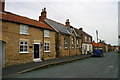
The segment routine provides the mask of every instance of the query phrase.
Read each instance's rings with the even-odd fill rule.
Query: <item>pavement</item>
[[[64,63],[71,62],[76,60],[80,60],[91,57],[91,55],[78,55],[80,56],[75,56],[69,57],[59,58],[48,60],[43,61],[39,62],[32,62],[24,64],[12,66],[2,68],[2,78],[7,78],[8,77],[17,75],[25,72],[33,70],[39,68],[43,68],[47,66],[59,64]]]

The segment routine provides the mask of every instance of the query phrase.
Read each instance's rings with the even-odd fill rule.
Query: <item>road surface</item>
[[[104,57],[94,57],[88,58],[84,60],[77,61],[70,63],[65,64],[63,65],[59,65],[52,67],[44,69],[37,70],[21,74],[11,77],[14,78],[12,77],[17,78],[118,78],[118,55],[114,52],[107,52],[109,53],[105,53]]]

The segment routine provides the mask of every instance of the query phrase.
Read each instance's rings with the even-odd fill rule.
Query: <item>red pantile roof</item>
[[[42,22],[36,20],[30,19],[26,17],[21,16],[8,12],[4,11],[6,12],[1,12],[0,15],[1,13],[0,18],[0,19],[14,22],[19,23],[21,23],[34,26],[47,29],[53,30],[55,30],[46,24]],[[2,15],[2,16],[1,17],[1,15]]]
[[[103,46],[97,43],[93,42],[92,43],[94,47],[102,47],[103,47]]]

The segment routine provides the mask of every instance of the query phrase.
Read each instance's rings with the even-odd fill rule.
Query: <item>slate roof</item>
[[[82,30],[82,31],[76,28],[74,28],[77,34],[81,36],[84,34],[89,36],[92,37],[92,36]]]
[[[60,23],[52,20],[50,19],[45,19],[45,22],[48,24],[58,32],[64,34],[68,34],[69,35],[74,31],[74,27],[72,26],[68,27],[63,24]],[[80,35],[79,35],[75,32],[76,33],[76,37],[80,37]]]
[[[45,22],[48,24],[54,29],[58,32],[64,34],[70,35],[70,31],[67,26],[66,26],[63,24],[57,22],[50,19],[45,19]]]
[[[34,26],[46,29],[53,30],[55,30],[46,24],[42,22],[36,20],[30,19],[26,17],[20,16],[9,12],[3,11],[5,12],[1,12],[0,15],[0,19],[9,21],[17,23],[21,23]]]

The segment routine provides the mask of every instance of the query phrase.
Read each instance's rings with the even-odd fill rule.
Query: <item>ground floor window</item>
[[[50,52],[50,44],[48,43],[44,43],[44,52]]]
[[[64,48],[67,49],[68,49],[68,38],[66,37],[64,37]]]
[[[79,40],[77,38],[76,43],[76,47],[79,48]]]
[[[28,42],[26,41],[20,41],[20,53],[28,53]]]

